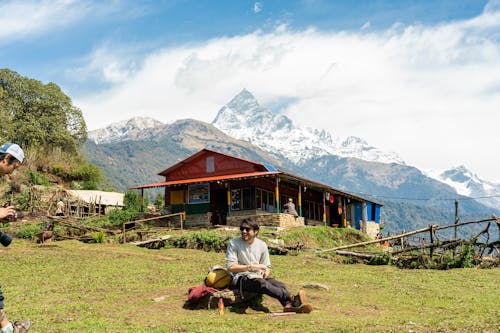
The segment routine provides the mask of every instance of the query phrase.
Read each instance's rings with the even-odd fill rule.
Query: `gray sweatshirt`
[[[226,266],[228,270],[233,264],[249,265],[265,264],[270,270],[271,266],[268,248],[265,242],[255,237],[252,244],[248,244],[240,237],[231,240],[228,245],[226,253]],[[256,270],[252,271],[246,271],[237,273],[233,278],[233,282],[236,282],[240,276],[246,276],[250,278],[262,278],[263,274],[262,270]]]

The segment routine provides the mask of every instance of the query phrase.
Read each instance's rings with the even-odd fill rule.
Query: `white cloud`
[[[254,13],[258,13],[262,11],[263,5],[263,4],[259,2],[255,2],[254,5],[253,9]]]
[[[76,67],[68,69],[65,74],[68,78],[79,80],[81,82],[88,81],[92,81],[115,84],[124,82],[128,79],[139,69],[142,60],[141,56],[147,46],[145,45],[118,45],[111,42],[103,42],[100,46],[93,50],[91,54],[77,61],[78,65]]]
[[[82,108],[90,129],[102,127],[110,123],[139,115],[150,116],[162,121],[190,118],[211,122],[219,109],[243,88],[249,89],[263,104],[275,102],[281,98],[293,98],[294,102],[285,111],[296,123],[326,129],[339,136],[356,135],[381,148],[398,152],[409,164],[424,168],[442,168],[465,163],[483,178],[500,181],[498,166],[500,158],[496,153],[500,144],[499,128],[500,118],[500,44],[497,33],[500,27],[499,12],[488,10],[475,19],[429,27],[396,25],[391,30],[382,32],[320,32],[314,30],[291,32],[285,26],[270,34],[256,33],[228,38],[213,39],[204,43],[160,50],[146,57],[139,68],[132,70],[116,62],[107,77],[116,84],[112,89],[94,96],[75,98],[76,103]],[[115,63],[96,53],[91,67],[106,68],[104,64]],[[113,54],[109,59],[121,59],[121,54]]]
[[[0,21],[2,28],[0,31],[0,40],[7,39],[18,39],[27,35],[36,35],[51,28],[63,26],[75,20],[77,16],[86,11],[85,5],[69,1],[14,1],[1,2],[0,7]]]
[[[96,20],[102,18],[108,19],[113,16],[117,17],[116,13],[121,13],[121,16],[141,15],[143,9],[139,7],[134,8],[134,11],[128,11],[126,3],[119,1],[105,1],[97,2],[81,0],[27,0],[23,1],[11,0],[0,2],[0,43],[21,40],[27,37],[35,36],[39,36],[51,31],[75,25],[86,19]],[[88,20],[86,24],[92,24]]]

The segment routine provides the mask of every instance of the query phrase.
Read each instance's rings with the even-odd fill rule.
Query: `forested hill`
[[[80,109],[74,106],[70,99],[55,82],[45,84],[37,80],[25,77],[9,69],[0,69],[0,142],[11,141],[17,143],[24,149],[26,157],[23,167],[16,171],[16,177],[26,185],[36,185],[40,182],[48,183],[50,178],[54,182],[62,182],[75,188],[84,188],[93,189],[99,187],[103,180],[101,171],[96,167],[85,160],[80,150],[87,137],[87,127]]]

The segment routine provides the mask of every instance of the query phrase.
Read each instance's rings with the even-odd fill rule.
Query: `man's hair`
[[[19,162],[16,158],[8,153],[0,153],[0,161],[2,161],[7,157],[5,156],[10,155],[10,159],[9,160],[8,165],[11,165],[16,162]]]
[[[259,225],[257,221],[252,218],[246,218],[241,222],[240,227],[244,225],[248,225],[251,228],[256,232],[260,231],[259,230]]]

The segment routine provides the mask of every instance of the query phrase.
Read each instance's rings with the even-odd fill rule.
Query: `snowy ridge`
[[[261,107],[252,94],[245,89],[226,105],[221,108],[212,124],[231,137],[249,142],[273,155],[285,156],[299,166],[304,166],[319,157],[333,155],[344,157],[353,157],[368,161],[406,165],[396,153],[385,152],[370,145],[362,139],[354,136],[339,138],[324,130],[294,126],[293,122],[286,116],[273,113]],[[451,186],[458,194],[474,198],[482,204],[498,209],[500,208],[500,184],[484,180],[479,177],[464,166],[460,166],[447,170],[421,170],[425,175],[447,185]],[[136,117],[131,119],[115,123],[104,128],[88,132],[88,138],[97,144],[112,143],[130,140],[153,140],[161,135],[167,125],[155,119],[143,117]]]
[[[144,117],[135,117],[130,119],[114,123],[104,128],[91,131],[88,132],[88,138],[98,144],[110,143],[131,140],[147,139],[144,135],[144,130],[149,129],[156,129],[163,128],[164,124],[161,122],[152,118]]]
[[[212,124],[227,134],[238,139],[247,141],[271,153],[279,152],[297,164],[302,165],[311,159],[327,155],[335,155],[345,157],[353,157],[376,162],[406,164],[396,153],[387,153],[369,145],[362,139],[352,136],[343,139],[336,137],[324,130],[313,129],[308,127],[296,127],[289,118],[283,115],[277,115],[261,107],[253,95],[245,89],[220,109]]]
[[[428,176],[453,187],[457,192],[459,194],[477,199],[482,204],[495,208],[500,208],[500,184],[484,180],[480,178],[474,173],[468,169],[463,165],[462,165],[446,170],[424,170],[424,173]]]

